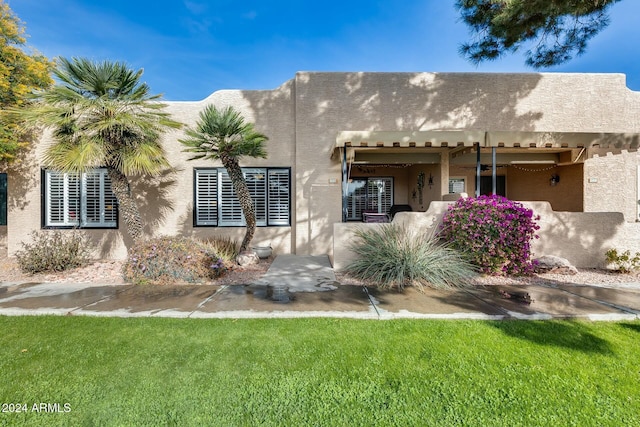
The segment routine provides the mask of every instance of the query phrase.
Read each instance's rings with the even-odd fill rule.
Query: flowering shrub
[[[212,247],[195,239],[183,237],[160,237],[142,241],[130,248],[128,257],[123,267],[123,277],[127,282],[140,283],[166,284],[181,283],[195,283],[216,278],[225,273],[227,269],[227,263],[216,254]]]
[[[444,216],[440,231],[440,237],[449,242],[456,248],[468,254],[473,263],[477,265],[481,272],[489,274],[521,275],[533,273],[533,266],[530,260],[530,243],[533,238],[538,238],[536,232],[540,227],[536,224],[540,216],[534,216],[532,210],[524,207],[521,203],[512,201],[499,195],[474,198],[461,198],[454,204],[450,206]]]

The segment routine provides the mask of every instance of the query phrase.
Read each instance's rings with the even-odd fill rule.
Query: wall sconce
[[[555,174],[553,174],[550,179],[550,184],[551,186],[555,186],[559,183],[560,179],[559,175]]]
[[[433,187],[434,183],[433,177],[431,173],[430,174],[428,181],[428,185],[430,189]]]

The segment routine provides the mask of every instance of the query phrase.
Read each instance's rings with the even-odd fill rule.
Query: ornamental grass
[[[434,235],[427,233],[419,233],[408,230],[404,227],[393,224],[384,224],[375,228],[361,228],[355,231],[356,239],[350,248],[358,257],[346,267],[346,273],[355,278],[381,288],[397,288],[402,289],[406,286],[414,286],[422,290],[423,287],[446,288],[466,286],[476,274],[476,268],[461,253],[450,246],[439,241]]]

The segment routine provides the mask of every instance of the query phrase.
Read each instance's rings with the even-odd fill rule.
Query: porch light
[[[560,179],[559,175],[555,174],[553,174],[550,179],[550,184],[551,186],[555,186],[559,183]]]

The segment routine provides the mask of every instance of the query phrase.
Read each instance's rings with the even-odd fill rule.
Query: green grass
[[[9,403],[55,403],[71,405],[69,413],[0,413],[0,425],[292,425],[342,425],[607,426],[640,426],[640,322],[600,323],[561,321],[429,321],[425,320],[371,321],[325,319],[263,320],[131,319],[76,317],[0,317],[0,403]]]

